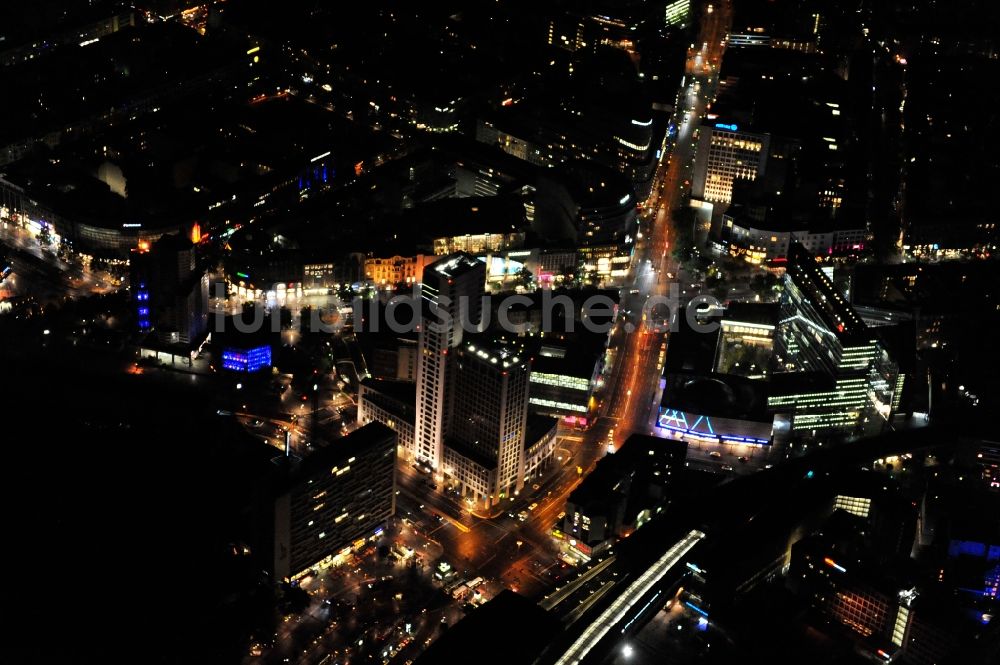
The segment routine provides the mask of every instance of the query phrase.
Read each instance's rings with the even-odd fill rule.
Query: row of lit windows
[[[866,518],[869,516],[871,501],[869,498],[861,497],[853,497],[838,495],[835,499],[834,508],[844,510],[859,517]]]
[[[711,143],[713,152],[727,152],[731,153],[737,150],[752,152],[760,152],[763,146],[761,142],[745,139],[713,134]]]
[[[528,403],[538,406],[562,410],[577,411],[575,412],[586,413],[589,409],[584,405],[574,404],[563,402],[531,397]]]
[[[569,376],[535,372],[531,374],[530,382],[535,383],[561,387],[584,391],[589,391],[590,385],[589,379]]]

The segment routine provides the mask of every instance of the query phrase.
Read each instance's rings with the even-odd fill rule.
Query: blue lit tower
[[[207,329],[208,279],[205,271],[198,269],[195,247],[188,238],[177,235],[163,237],[151,246],[145,246],[133,251],[130,262],[130,282],[135,310],[137,330],[141,333],[155,332],[161,342],[167,344],[194,345],[200,342]]]

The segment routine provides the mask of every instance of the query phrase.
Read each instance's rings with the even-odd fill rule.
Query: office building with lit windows
[[[585,428],[591,424],[596,410],[596,405],[593,395],[603,371],[607,340],[605,335],[578,332],[572,335],[557,337],[549,335],[532,347],[533,362],[530,380],[529,407],[532,412],[561,418],[566,425]]]
[[[433,242],[435,255],[445,255],[460,252],[465,252],[478,255],[490,252],[500,252],[523,248],[525,233],[512,231],[507,233],[485,231],[435,238]]]
[[[421,300],[424,313],[418,336],[418,353],[416,411],[414,438],[414,455],[418,461],[425,462],[436,470],[442,465],[444,437],[450,420],[449,371],[449,355],[462,344],[464,336],[463,320],[467,328],[476,329],[481,322],[482,298],[485,291],[486,265],[469,254],[460,253],[440,259],[426,268],[421,288]]]
[[[695,160],[694,175],[692,181],[692,198],[714,203],[731,203],[734,183],[741,181],[754,181],[763,174],[767,164],[771,134],[742,129],[736,123],[722,122],[701,125]]]
[[[395,487],[396,433],[380,423],[370,423],[332,444],[320,449],[305,459],[280,458],[287,474],[284,490],[278,493],[274,506],[273,571],[276,579],[293,577],[305,572],[325,559],[337,557],[343,550],[361,547],[378,536],[395,510]]]
[[[329,262],[303,263],[303,276],[302,280],[303,288],[331,288],[340,282],[336,264]]]
[[[790,582],[817,607],[834,619],[864,637],[884,634],[890,624],[893,603],[890,593],[874,587],[858,577],[858,563],[852,559],[840,557],[821,536],[809,536],[793,545],[789,575]]]
[[[874,568],[839,554],[830,539],[815,535],[801,540],[793,546],[788,581],[815,609],[858,635],[862,649],[888,662],[898,659],[917,665],[930,665],[950,661],[957,654],[974,647],[978,632],[990,622],[991,615],[965,611],[957,605],[952,594],[942,593],[932,587],[915,586],[904,572],[902,563]],[[958,659],[954,662],[978,662]]]
[[[359,386],[357,420],[358,424],[362,426],[372,422],[379,422],[397,433],[398,453],[401,458],[410,459],[414,458],[414,430],[416,385],[410,381],[370,378],[364,378]]]
[[[446,478],[456,480],[460,493],[478,505],[493,505],[521,490],[524,485],[530,361],[520,346],[475,341],[464,344],[456,349],[453,355],[452,379],[448,388],[451,414],[445,439],[443,470]]]
[[[789,414],[792,430],[830,433],[837,432],[849,436],[878,431],[898,407],[902,388],[899,381],[899,370],[884,344],[853,309],[810,252],[797,243],[791,243],[785,278],[775,356],[776,370],[771,380],[772,388],[768,403],[773,411]]]
[[[673,0],[667,4],[665,11],[665,22],[667,26],[677,26],[682,27],[688,24],[690,17],[690,0]]]

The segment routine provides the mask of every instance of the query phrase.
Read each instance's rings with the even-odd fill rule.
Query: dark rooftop
[[[531,663],[559,630],[559,622],[535,603],[510,590],[504,590],[492,600],[474,611],[450,629],[427,649],[416,661],[417,665],[442,665],[469,661],[484,665],[507,665]]]
[[[780,312],[780,305],[776,303],[731,302],[727,306],[722,318],[726,322],[754,323],[760,325],[770,325],[777,326]]]
[[[369,377],[362,380],[361,384],[366,387],[404,403],[409,404],[415,404],[416,398],[416,385],[414,382],[399,380],[373,378]]]
[[[596,364],[600,361],[604,354],[608,336],[598,333],[592,333],[583,330],[557,337],[550,334],[546,338],[534,340],[529,348],[529,352],[533,358],[532,373],[543,373],[589,379],[593,377]]]
[[[681,373],[669,373],[664,377],[665,385],[661,400],[661,406],[710,417],[769,422],[773,419],[767,412],[768,382],[750,379],[728,374],[707,374],[701,375]]]
[[[425,242],[435,238],[471,234],[524,232],[527,226],[524,205],[519,196],[510,196],[451,198],[425,203],[405,211],[400,218],[398,227],[417,236],[416,240]]]
[[[558,419],[548,416],[528,412],[525,427],[525,448],[529,448],[540,440],[545,436],[554,428],[558,427]]]
[[[389,439],[395,440],[397,434],[385,425],[377,422],[371,422],[355,430],[346,436],[334,441],[314,452],[303,460],[298,467],[293,470],[293,477],[304,478],[322,472],[326,472],[332,466],[346,464],[349,459],[366,453],[371,447],[383,444]]]
[[[688,322],[685,310],[681,310],[677,315],[678,329],[671,333],[665,360],[664,374],[678,373],[705,374],[712,372],[720,333],[719,327],[710,332],[702,332],[692,328]]]

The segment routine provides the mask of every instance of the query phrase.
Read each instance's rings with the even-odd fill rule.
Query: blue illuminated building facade
[[[298,177],[298,189],[301,193],[306,190],[328,184],[331,179],[336,176],[336,170],[327,164],[329,152],[316,158]]]
[[[129,277],[136,331],[151,343],[191,348],[199,344],[206,337],[208,320],[208,278],[204,268],[199,268],[196,248],[189,238],[179,235],[168,235],[160,238],[150,246],[145,244],[131,253]]]
[[[222,350],[222,368],[232,371],[253,373],[263,369],[269,369],[272,365],[271,349],[269,344],[248,349],[241,349],[229,347]]]

